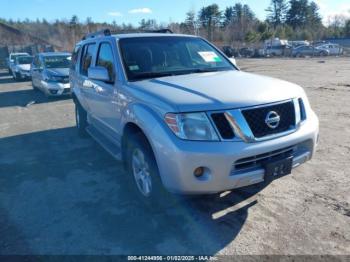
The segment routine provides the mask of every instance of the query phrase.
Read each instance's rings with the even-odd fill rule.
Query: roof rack
[[[81,39],[84,40],[85,40],[89,38],[94,38],[104,36],[110,36],[111,34],[111,30],[109,29],[105,29],[92,33],[90,33],[86,35]]]
[[[166,34],[168,34],[166,33],[173,34],[173,31],[167,28],[166,29],[150,30],[133,30],[117,31],[119,30],[113,31],[107,28],[93,33],[90,33],[86,35],[81,39],[84,40],[91,38],[101,37],[106,36],[110,36],[113,34],[118,34],[137,33],[162,33]]]
[[[162,33],[167,34],[165,33],[173,34],[173,31],[167,28],[163,29],[155,30],[146,31],[144,32],[155,33]]]

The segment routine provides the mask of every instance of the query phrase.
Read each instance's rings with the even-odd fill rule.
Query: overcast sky
[[[197,11],[202,7],[213,3],[217,3],[221,9],[239,2],[248,4],[260,19],[265,19],[266,15],[265,9],[269,6],[270,0],[247,0],[243,1],[225,0],[176,0],[172,1],[166,0],[58,0],[0,0],[0,17],[8,19],[11,18],[15,20],[28,18],[33,20],[37,18],[44,18],[50,21],[63,18],[69,18],[75,14],[83,21],[90,16],[94,21],[105,22],[112,22],[114,19],[118,24],[122,22],[136,24],[143,18],[148,19],[155,19],[160,22],[179,21],[183,21],[185,17],[185,13],[191,9]],[[330,15],[341,14],[350,18],[350,0],[315,0],[320,8],[320,12],[323,17],[325,23]]]

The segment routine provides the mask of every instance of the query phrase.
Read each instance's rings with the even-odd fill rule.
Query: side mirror
[[[104,67],[98,66],[94,67],[90,67],[88,70],[88,78],[92,80],[96,80],[106,82],[110,82],[112,81],[109,76],[108,70]]]
[[[234,57],[230,57],[232,58],[229,58],[230,62],[234,64],[236,66],[237,66],[236,59]]]

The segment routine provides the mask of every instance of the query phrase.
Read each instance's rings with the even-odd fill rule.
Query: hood
[[[141,91],[159,99],[163,102],[169,103],[180,112],[203,111],[231,109],[264,104],[275,102],[302,96],[304,92],[301,87],[285,81],[263,76],[247,73],[240,71],[222,71],[208,73],[173,76],[141,81],[134,83],[135,87]]]
[[[51,75],[56,76],[69,76],[69,68],[49,68],[51,69],[46,69],[46,72]]]
[[[31,66],[30,64],[19,64],[21,65],[17,65],[17,68],[24,71],[29,71]]]

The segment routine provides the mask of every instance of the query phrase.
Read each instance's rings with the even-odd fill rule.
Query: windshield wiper
[[[191,70],[190,73],[199,73],[214,72],[229,70],[231,68],[226,68],[226,67],[224,68],[199,68]]]
[[[151,78],[163,77],[176,75],[174,73],[170,72],[144,72],[142,73],[138,73],[132,76],[133,80],[137,80]]]
[[[181,75],[197,73],[214,72],[228,70],[230,69],[228,68],[224,67],[226,68],[201,68],[186,70],[182,70],[167,72],[148,72],[138,73],[132,76],[132,80],[137,81],[135,80],[140,80],[145,79],[162,77],[171,76]]]

